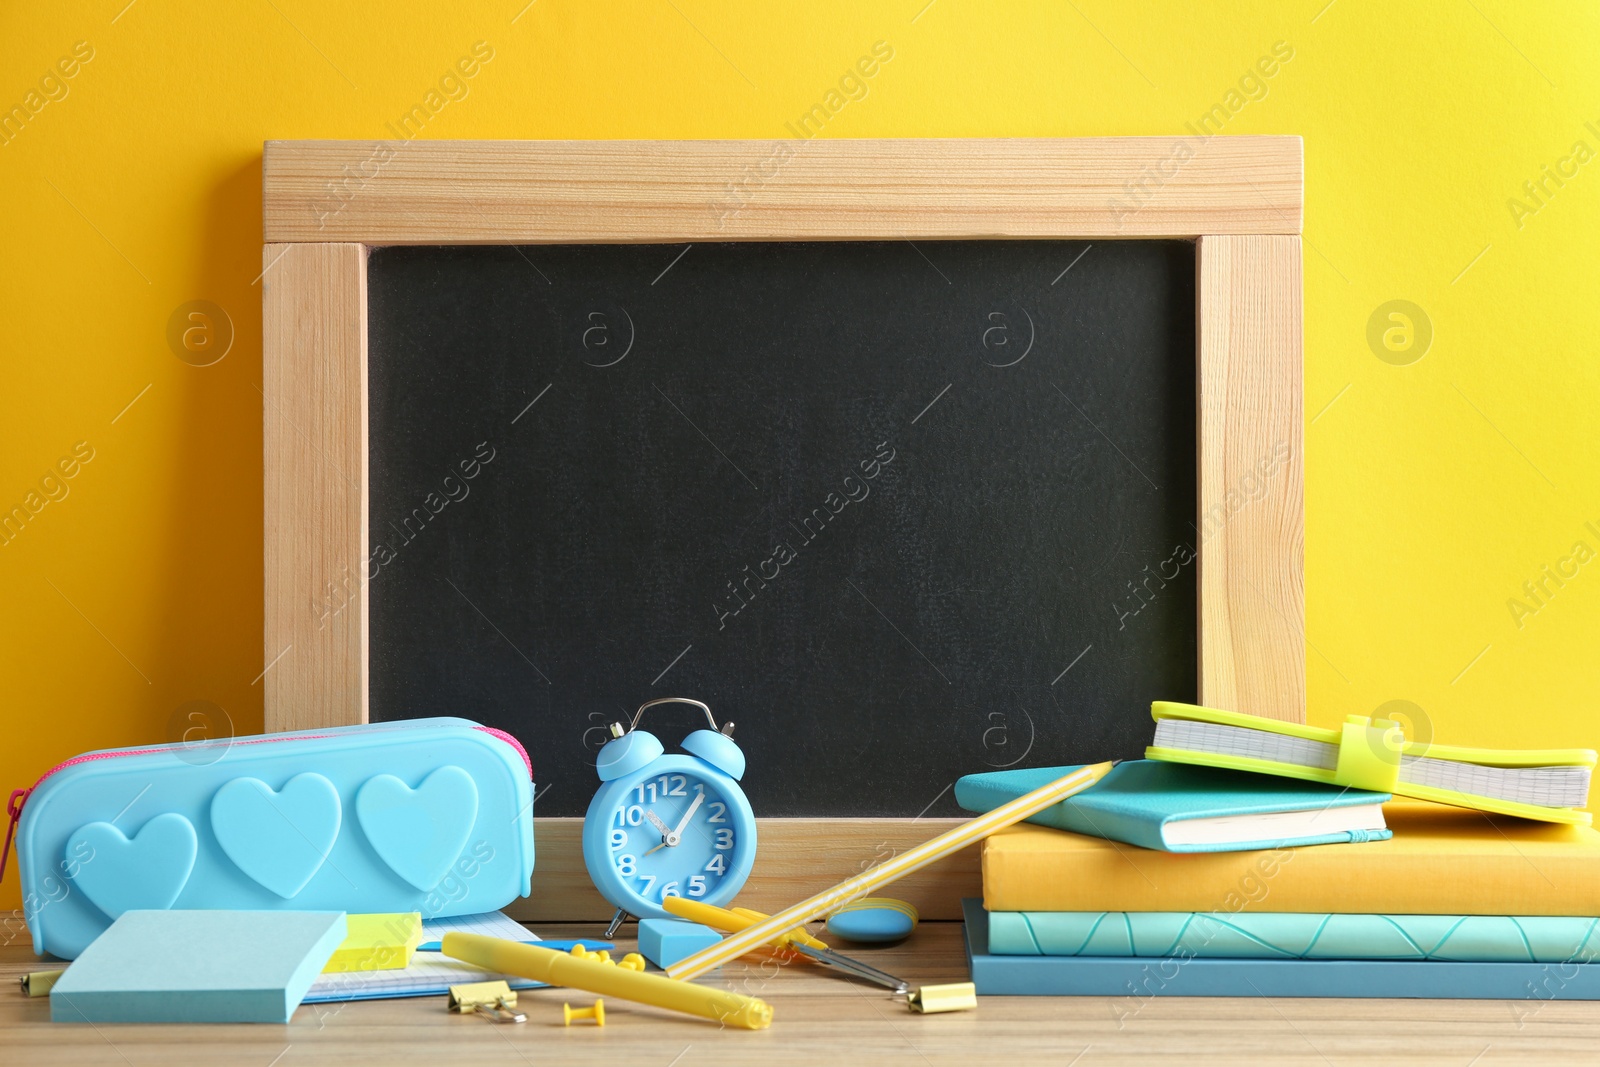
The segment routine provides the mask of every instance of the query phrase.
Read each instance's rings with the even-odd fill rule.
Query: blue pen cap
[[[617,779],[641,769],[663,755],[664,749],[662,744],[653,734],[642,730],[633,730],[607,743],[598,754],[596,768],[600,780],[605,782]],[[741,755],[740,764],[742,771],[743,759]]]
[[[739,746],[724,734],[708,729],[700,729],[689,734],[682,743],[682,748],[736,780],[741,779],[746,769],[746,760]]]

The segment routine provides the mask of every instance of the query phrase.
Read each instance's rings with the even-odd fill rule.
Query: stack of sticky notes
[[[347,916],[347,935],[323,968],[323,974],[402,969],[409,966],[423,935],[421,913],[395,913],[351,914]]]
[[[332,912],[216,911],[127,911],[81,953],[64,973],[39,976],[55,983],[49,988],[53,1021],[70,1022],[286,1022],[299,1004],[442,994],[455,983],[493,979],[524,989],[540,983],[492,972],[439,955],[441,937],[459,931],[532,943],[541,939],[499,912],[424,921],[419,913],[351,914]],[[609,942],[588,940],[589,949],[613,948]],[[543,942],[564,950],[574,942]]]
[[[968,946],[978,993],[1103,995],[1121,998],[1129,1010],[1155,995],[1600,999],[1600,968],[1584,966],[1600,955],[1600,834],[1586,826],[1513,817],[1246,771],[1146,760],[1118,764],[1101,782],[1024,823],[990,836],[982,847],[983,900],[966,904]],[[958,781],[955,798],[967,810],[988,811],[1074,769],[1059,767],[978,774]]]
[[[125,912],[73,961],[49,992],[53,1022],[287,1022],[347,932],[342,912],[319,912],[154,910]]]

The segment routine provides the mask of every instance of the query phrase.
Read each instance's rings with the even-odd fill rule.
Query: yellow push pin
[[[592,955],[591,958],[595,959],[599,962],[604,963],[612,963],[609,951],[602,949]]]
[[[597,954],[591,952],[580,942],[574,944],[570,950],[570,954],[574,957],[580,959],[587,959]]]
[[[646,964],[644,957],[636,952],[630,952],[623,957],[617,964],[620,968],[638,972],[644,971]]]
[[[597,1000],[592,1007],[585,1009],[575,1009],[568,1003],[563,1003],[563,1011],[564,1025],[569,1026],[574,1019],[583,1019],[590,1018],[594,1019],[597,1026],[604,1027],[605,1019],[603,1000]]]

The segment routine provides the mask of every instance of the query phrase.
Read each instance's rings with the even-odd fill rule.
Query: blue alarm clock
[[[613,737],[598,753],[597,770],[602,785],[588,807],[583,828],[583,856],[591,879],[603,897],[619,910],[612,931],[626,916],[672,918],[660,903],[667,897],[678,896],[719,906],[729,903],[746,881],[754,862],[758,840],[752,808],[738,783],[745,770],[745,756],[731,738],[733,722],[718,728],[709,707],[696,700],[674,697],[654,700],[639,707],[628,729],[616,722],[609,727]],[[656,736],[637,727],[646,709],[666,703],[685,703],[703,710],[711,728],[694,730],[681,743],[687,755],[667,753]]]

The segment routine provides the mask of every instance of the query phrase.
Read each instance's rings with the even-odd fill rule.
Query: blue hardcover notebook
[[[125,912],[78,956],[51,990],[51,1018],[57,1022],[286,1022],[347,934],[344,912],[133,910]]]
[[[1544,963],[1286,959],[1212,959],[1178,956],[1161,957],[1003,956],[989,952],[986,916],[979,899],[963,900],[967,954],[973,983],[979,995],[1070,996],[1109,997],[1112,1013],[1119,1021],[1136,1012],[1145,1000],[1155,996],[1307,997],[1476,999],[1539,1002],[1545,1000],[1600,1000],[1600,964],[1574,960],[1559,964]]]
[[[1391,795],[1217,768],[1149,760],[1120,762],[1096,785],[1047,809],[1026,821],[1051,827],[1169,852],[1235,851],[1388,839],[1391,835],[1384,822],[1381,806]],[[1074,771],[1075,766],[998,771],[965,776],[955,786],[955,800],[965,810],[984,813]]]

